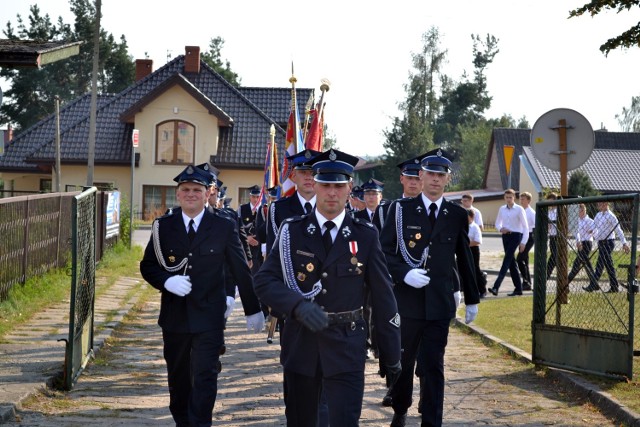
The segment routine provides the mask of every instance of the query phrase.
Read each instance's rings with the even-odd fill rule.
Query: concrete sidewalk
[[[17,329],[0,344],[0,423],[16,426],[173,426],[168,409],[168,395],[160,329],[157,325],[159,297],[148,301],[124,323],[123,317],[139,299],[135,287],[146,286],[139,277],[123,278],[95,300],[95,349],[98,353],[117,327],[112,344],[108,346],[109,357],[101,364],[90,363],[73,390],[67,393],[40,393],[49,378],[61,370],[64,359],[64,343],[56,340],[67,337],[69,302],[65,301],[47,310]],[[530,361],[530,355],[505,343],[474,327],[463,326],[451,330],[446,357],[445,425],[616,425],[616,421],[631,425],[640,425],[640,417],[575,375],[551,369],[551,378],[542,378],[530,364],[519,362]],[[278,359],[279,344],[266,345],[266,335],[247,335],[239,301],[229,322],[226,335],[228,353],[222,357],[223,370],[220,376],[218,398],[214,412],[214,424],[230,426],[264,426],[285,425],[281,386],[282,374]],[[393,410],[379,405],[386,388],[377,374],[377,361],[371,360],[366,364],[366,386],[361,425],[376,426],[389,425]],[[412,406],[407,425],[419,425],[417,383]],[[486,346],[473,335],[508,348],[515,357],[508,357],[492,346]],[[66,399],[64,408],[46,404],[52,395]],[[35,403],[21,410],[21,403],[30,395],[39,396]],[[506,278],[499,298],[512,290],[512,283]],[[502,258],[495,253],[496,263]]]

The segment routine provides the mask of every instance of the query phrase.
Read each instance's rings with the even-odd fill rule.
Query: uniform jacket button
[[[322,289],[321,293],[322,291],[322,294],[326,294],[327,293],[327,289]]]
[[[325,278],[329,275],[325,272],[322,273],[322,278]]]

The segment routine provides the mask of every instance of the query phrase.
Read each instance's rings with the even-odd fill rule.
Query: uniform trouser
[[[518,254],[516,260],[519,270],[521,276],[522,282],[531,285],[531,279],[529,267],[529,253],[534,244],[534,230],[532,230],[529,235],[524,251]]]
[[[477,283],[478,290],[480,295],[485,294],[487,290],[486,287],[487,283],[485,279],[482,271],[480,267],[480,248],[481,247],[477,246],[470,247],[474,262],[474,266]]]
[[[285,381],[288,392],[285,412],[287,420],[287,427],[313,427],[318,425],[319,406],[323,389],[328,405],[329,425],[349,427],[358,426],[361,413],[364,391],[364,365],[361,371],[341,373],[333,376],[322,376],[320,368],[317,375],[312,377],[303,375],[285,370]]]
[[[365,291],[365,295],[363,305],[363,316],[366,321],[367,325],[367,347],[370,348],[376,355],[378,352],[378,348],[376,336],[375,331],[374,321],[371,300],[371,294],[368,287]]]
[[[594,276],[594,280],[591,285],[595,287],[598,286],[597,282],[601,276],[605,268],[609,277],[610,286],[611,290],[618,291],[618,283],[615,269],[612,258],[612,253],[615,246],[614,239],[598,240],[598,248],[599,252]]]
[[[522,285],[519,274],[517,265],[515,259],[515,252],[518,248],[522,237],[522,233],[516,232],[512,232],[507,234],[502,234],[502,241],[505,254],[500,270],[493,287],[497,290],[500,286],[506,275],[507,270],[509,270],[516,292],[522,292]]]
[[[170,410],[177,426],[202,427],[212,425],[212,413],[217,393],[218,362],[220,349],[223,342],[223,330],[217,330],[198,333],[172,333],[163,330],[164,356],[167,367],[170,398]]]
[[[450,319],[436,320],[421,320],[401,317],[401,337],[402,353],[401,357],[402,373],[392,389],[392,406],[395,413],[405,414],[412,403],[414,365],[418,363],[417,374],[425,378],[421,389],[422,411],[422,426],[442,426],[444,395],[444,356],[448,338]],[[422,342],[422,349],[420,358],[416,358]]]
[[[577,256],[573,263],[571,271],[569,272],[568,279],[569,283],[573,280],[583,266],[585,269],[590,280],[594,275],[593,267],[592,267],[589,256],[592,249],[592,241],[581,241],[581,249],[578,250]]]

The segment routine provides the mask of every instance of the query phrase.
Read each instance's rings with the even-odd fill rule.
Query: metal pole
[[[87,177],[87,187],[93,186],[94,174],[95,145],[96,141],[97,89],[97,77],[99,69],[100,26],[101,10],[101,0],[96,0],[96,17],[93,44],[94,44],[92,76],[90,112],[89,137],[88,146],[88,155],[87,162],[88,166]]]
[[[569,291],[568,282],[568,250],[567,246],[568,236],[568,211],[567,205],[562,205],[557,207],[557,221],[556,225],[557,241],[557,254],[558,258],[556,268],[558,288],[558,301],[562,304],[567,304]],[[559,121],[559,126],[558,130],[559,134],[560,168],[561,192],[562,199],[568,197],[568,188],[567,177],[568,173],[567,132],[567,126],[565,118]]]
[[[133,198],[134,186],[134,179],[135,157],[135,149],[132,142],[132,146],[131,148],[132,152],[131,159],[131,175],[130,198],[130,221],[129,230],[130,234],[129,239],[129,247],[131,250],[132,246],[134,224],[134,215],[133,204],[134,196]]]
[[[61,165],[60,142],[60,97],[56,95],[54,98],[55,100],[56,123],[55,140],[56,159],[55,160],[55,184],[54,191],[59,193],[61,190]]]

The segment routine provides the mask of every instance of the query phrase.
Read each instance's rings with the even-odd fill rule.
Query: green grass
[[[479,315],[474,323],[479,327],[485,330],[490,334],[529,353],[532,353],[532,342],[531,325],[532,319],[533,297],[528,296],[513,298],[496,298],[483,300],[479,307]],[[591,375],[582,375],[587,379],[636,412],[640,412],[640,357],[635,356],[633,366],[633,380],[619,381]],[[619,297],[626,298],[625,294],[620,293]],[[640,323],[637,319],[640,315],[636,315],[636,325]],[[575,299],[579,295],[573,295],[570,299]]]
[[[70,277],[67,273],[67,269],[54,269],[41,276],[30,279],[23,285],[14,285],[5,300],[0,303],[0,339],[17,325],[26,322],[35,314],[54,304],[69,298],[71,283]],[[142,256],[142,248],[136,245],[131,249],[118,244],[106,252],[96,269],[96,291],[97,295],[109,288],[119,277],[135,275],[139,271],[138,261]]]

